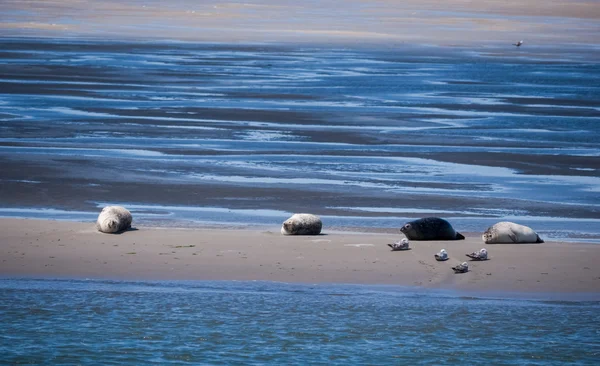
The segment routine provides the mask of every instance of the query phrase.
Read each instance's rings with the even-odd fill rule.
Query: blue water
[[[422,292],[400,287],[332,285],[304,285],[261,282],[132,282],[0,279],[0,364],[214,364],[464,364],[593,365],[600,359],[600,303],[587,301],[551,301],[483,298],[438,292]]]
[[[522,48],[397,46],[378,49],[256,44],[229,44],[0,38],[0,169],[0,216],[36,217],[92,220],[104,204],[122,204],[131,209],[137,224],[188,225],[203,224],[278,225],[294,212],[312,212],[323,217],[325,228],[396,228],[410,218],[436,215],[449,219],[459,231],[480,232],[497,221],[512,220],[532,227],[547,239],[595,241],[600,237],[600,68],[596,50],[574,46],[555,48],[531,45]]]

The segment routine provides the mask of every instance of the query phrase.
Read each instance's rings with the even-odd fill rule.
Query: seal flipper
[[[508,236],[512,241],[513,243],[517,243],[518,239],[517,235],[516,235],[512,229],[510,229],[511,234],[508,234]]]
[[[543,241],[539,236],[538,234],[537,237],[536,243],[544,243],[544,239]]]
[[[455,240],[463,240],[466,238],[463,235],[458,232],[456,232]]]

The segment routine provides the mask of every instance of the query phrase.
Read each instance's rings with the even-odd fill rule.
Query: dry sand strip
[[[568,293],[600,293],[600,245],[552,242],[540,244],[487,245],[491,260],[483,262],[470,262],[470,273],[454,274],[450,267],[469,259],[464,255],[484,246],[479,235],[468,235],[466,240],[445,242],[412,242],[410,251],[392,252],[386,244],[400,239],[400,235],[361,233],[332,233],[316,236],[293,237],[280,235],[278,227],[271,231],[158,228],[142,227],[120,234],[103,234],[96,231],[93,223],[0,218],[0,277],[117,279],[124,280],[259,280],[304,283],[330,283],[385,284],[472,291],[503,291],[537,293],[557,292]],[[445,262],[436,262],[433,255],[442,248],[447,249],[450,259]]]

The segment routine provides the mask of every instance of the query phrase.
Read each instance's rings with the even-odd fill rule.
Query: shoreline
[[[466,50],[484,53],[499,51],[500,53],[495,56],[511,56],[515,54],[507,50],[507,45],[514,39],[464,40],[450,40],[441,42],[434,39],[378,40],[368,43],[344,39],[328,40],[301,39],[289,40],[234,40],[230,39],[218,40],[165,37],[157,36],[150,38],[143,36],[120,35],[108,41],[101,35],[90,33],[80,35],[16,33],[0,37],[3,41],[12,42],[41,42],[54,43],[59,42],[79,44],[96,43],[119,45],[129,45],[133,44],[151,46],[157,45],[222,47],[243,48],[247,47],[260,49],[266,47],[285,49],[303,48],[314,49],[327,48],[336,50],[349,49],[368,51],[381,51],[402,50],[411,52],[429,50],[447,50],[448,52]],[[589,52],[598,51],[598,47],[595,43],[577,42],[571,42],[557,43],[549,41],[543,41],[533,44],[527,43],[529,56],[534,56],[538,53],[544,53],[549,52],[557,55],[566,48],[573,50],[579,50]]]
[[[141,227],[118,235],[98,233],[93,223],[1,218],[0,223],[0,278],[26,278],[87,279],[133,281],[262,281],[304,284],[341,284],[409,286],[416,289],[454,291],[467,296],[471,294],[519,293],[530,296],[559,292],[558,299],[575,297],[600,298],[600,245],[583,243],[548,242],[541,244],[487,245],[491,260],[483,262],[469,262],[470,272],[463,274],[454,274],[451,267],[468,259],[463,254],[485,247],[480,237],[468,232],[464,241],[411,241],[411,250],[404,252],[391,252],[386,244],[399,239],[399,234],[381,233],[354,233],[333,231],[317,236],[283,236],[276,230],[175,228]],[[445,247],[451,256],[447,262],[436,262],[432,255]]]
[[[437,215],[433,213],[418,215],[418,209],[414,213],[403,216],[394,216],[386,220],[394,220],[394,225],[426,216],[439,216],[451,221],[456,230],[467,236],[479,237],[486,228],[499,221],[513,221],[532,227],[546,241],[551,242],[589,244],[600,244],[600,236],[595,232],[587,232],[576,230],[571,231],[569,235],[554,236],[559,228],[540,228],[539,223],[549,220],[566,220],[572,222],[584,223],[588,222],[595,223],[595,220],[588,218],[546,217],[522,217],[509,218],[457,216]],[[292,212],[280,212],[280,216],[276,221],[271,218],[267,221],[263,215],[255,217],[256,221],[221,221],[199,220],[177,217],[176,213],[172,212],[170,217],[160,217],[146,216],[147,213],[131,210],[135,217],[135,224],[141,227],[155,229],[186,230],[231,230],[270,231],[279,232],[280,222],[294,213]],[[20,209],[0,208],[0,212],[10,212],[14,214],[0,214],[0,220],[8,219],[21,220],[34,220],[81,223],[95,222],[99,211],[77,211],[61,210],[50,208],[37,208],[25,209],[22,214],[16,214]],[[319,214],[325,222],[328,234],[386,234],[396,237],[395,241],[401,239],[402,234],[397,226],[368,225],[358,226],[355,221],[360,219],[371,218],[367,216],[340,216]],[[341,221],[340,218],[348,220],[355,219],[350,222]],[[111,204],[105,202],[100,208]],[[124,204],[129,208],[136,205]],[[464,223],[470,223],[465,228]],[[375,215],[374,219],[380,218]]]

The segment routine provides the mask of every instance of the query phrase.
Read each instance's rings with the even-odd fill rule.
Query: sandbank
[[[541,244],[519,244],[485,245],[490,254],[490,260],[483,262],[470,262],[470,273],[454,274],[450,267],[469,259],[464,255],[485,246],[477,233],[466,234],[466,241],[412,241],[410,251],[392,252],[386,244],[400,239],[402,235],[387,233],[327,232],[317,236],[282,236],[277,228],[262,230],[202,228],[163,228],[141,227],[119,234],[103,234],[96,231],[93,223],[27,219],[2,218],[0,222],[0,278],[57,278],[135,280],[257,280],[299,283],[330,283],[395,285],[466,291],[502,291],[532,293],[577,293],[600,294],[600,244],[549,242]],[[436,262],[433,255],[442,248],[447,249],[451,258],[445,262]]]

